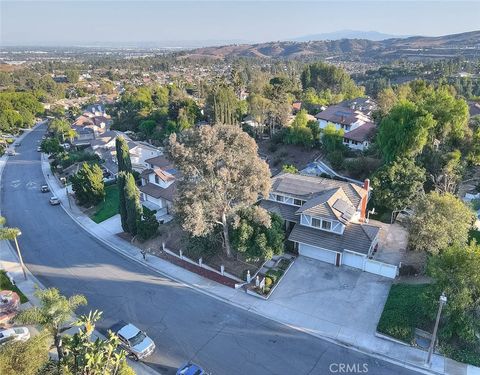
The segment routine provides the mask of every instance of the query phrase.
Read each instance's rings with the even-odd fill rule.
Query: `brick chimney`
[[[361,204],[360,219],[361,222],[365,222],[367,213],[367,206],[369,195],[370,184],[370,180],[369,179],[365,179],[363,186],[363,187],[366,191],[366,195],[362,198]]]

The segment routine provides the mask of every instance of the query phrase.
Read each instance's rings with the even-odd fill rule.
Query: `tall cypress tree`
[[[127,222],[127,214],[125,198],[124,189],[125,191],[126,172],[119,172],[117,179],[117,182],[119,194],[119,211],[121,218],[121,222],[122,228],[125,232],[129,232],[129,230]]]
[[[128,228],[128,232],[133,235],[137,235],[137,223],[141,220],[142,212],[142,207],[140,202],[139,191],[135,183],[135,179],[131,173],[125,173],[125,182],[124,191],[126,214],[126,225]]]
[[[118,136],[116,139],[116,147],[117,161],[119,173],[117,179],[119,195],[119,212],[121,217],[121,221],[122,227],[125,232],[131,233],[128,223],[128,213],[126,203],[125,187],[127,178],[127,175],[132,173],[132,167],[129,152],[128,144],[123,136]]]
[[[116,139],[116,148],[117,160],[119,172],[123,171],[126,172],[132,173],[132,166],[127,142],[123,136],[118,136]]]

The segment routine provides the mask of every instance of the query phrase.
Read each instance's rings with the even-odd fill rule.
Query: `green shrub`
[[[270,289],[273,284],[275,283],[273,279],[271,279],[273,278],[268,276],[266,277],[265,278],[265,289]]]
[[[281,259],[279,263],[278,268],[283,271],[285,271],[288,267],[290,265],[290,261],[286,259]]]
[[[269,270],[266,274],[269,279],[275,284],[277,281],[277,276],[273,270]]]
[[[335,151],[331,152],[327,155],[327,159],[330,163],[333,169],[340,169],[343,167],[344,159],[343,153],[340,149]]]
[[[284,164],[282,167],[282,171],[286,173],[298,174],[298,170],[294,165],[288,164]]]
[[[283,270],[274,270],[270,269],[266,274],[267,276],[271,278],[274,284],[278,282],[279,278],[280,279],[284,272]]]
[[[195,236],[191,236],[186,239],[184,246],[185,250],[184,254],[191,259],[199,259],[201,256],[205,260],[212,257],[216,254],[222,251],[222,240],[221,233],[217,230],[210,234],[203,237]]]
[[[150,210],[144,207],[143,210],[143,218],[137,222],[137,234],[141,241],[145,241],[155,236],[156,235],[159,224],[155,216],[155,211]]]

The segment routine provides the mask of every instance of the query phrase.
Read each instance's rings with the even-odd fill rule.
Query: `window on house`
[[[311,225],[314,227],[320,228],[321,226],[321,221],[320,219],[312,218]]]
[[[325,230],[331,230],[332,224],[330,221],[326,221],[322,220],[322,223],[321,228]]]
[[[160,182],[159,178],[156,174],[155,176],[155,183],[159,184]]]
[[[302,206],[305,202],[305,201],[298,199],[294,199],[294,205],[298,206]]]
[[[276,201],[281,202],[283,202],[284,201],[284,197],[280,195],[276,195]]]

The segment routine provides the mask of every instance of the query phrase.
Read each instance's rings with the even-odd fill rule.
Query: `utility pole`
[[[19,232],[18,233],[14,238],[15,243],[17,252],[20,262],[21,266],[24,276],[25,280],[27,280],[27,277],[25,267],[23,260],[18,243],[17,238],[17,236],[22,234],[23,233]]]
[[[430,344],[427,357],[425,364],[429,367],[431,366],[431,358],[434,350],[439,323],[441,314],[443,307],[447,302],[447,298],[445,294],[445,292],[443,292],[439,299],[439,307],[433,332]]]

